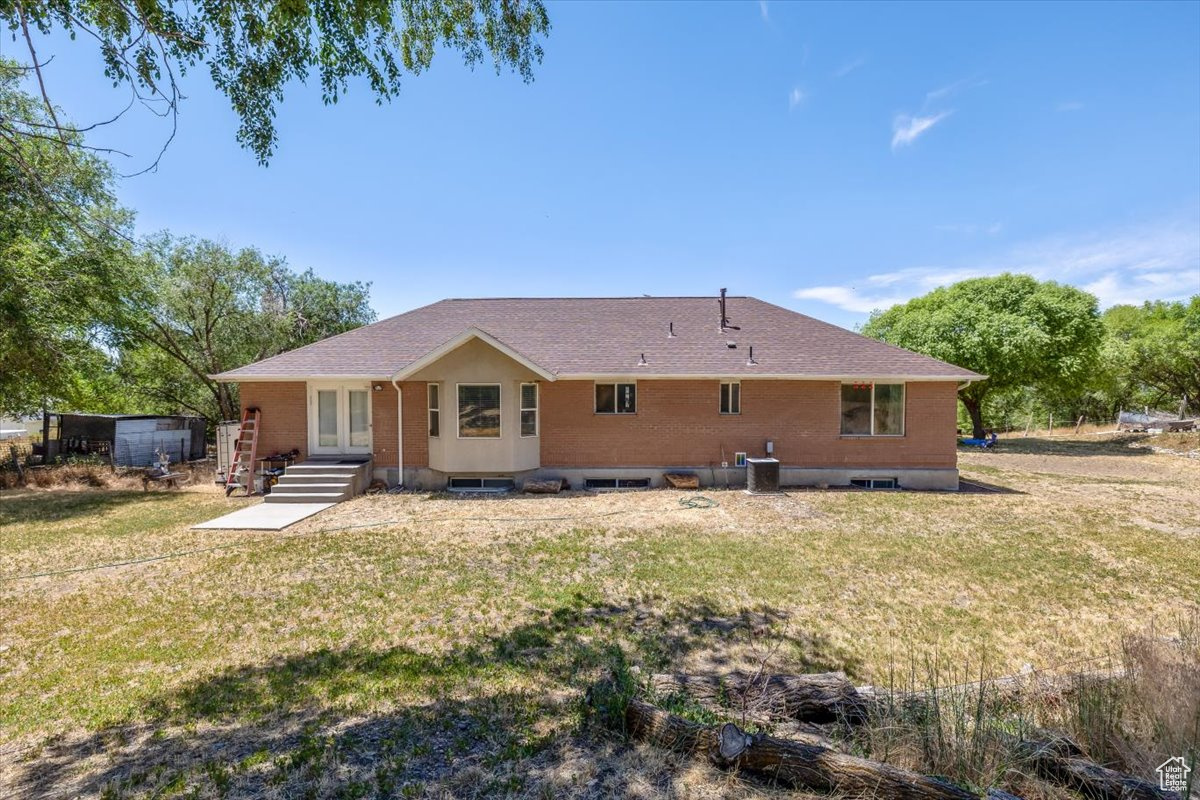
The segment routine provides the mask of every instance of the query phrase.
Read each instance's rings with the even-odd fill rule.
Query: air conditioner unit
[[[746,462],[747,468],[747,491],[751,494],[774,494],[779,493],[780,481],[780,463],[778,459],[772,458],[747,458]]]

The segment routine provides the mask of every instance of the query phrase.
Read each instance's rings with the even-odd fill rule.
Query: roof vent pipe
[[[674,338],[677,336],[674,332],[673,325],[673,321],[669,323],[668,334],[668,338]]]
[[[727,311],[726,297],[727,289],[721,288],[719,301],[720,313],[720,322],[719,329],[723,334],[727,329],[736,330],[741,330],[738,326],[730,326]]]
[[[756,366],[757,364],[754,358],[754,350],[753,346],[749,346],[749,356],[747,362],[746,361],[747,366]]]
[[[648,363],[645,357],[644,353],[642,353],[636,366],[647,366]]]

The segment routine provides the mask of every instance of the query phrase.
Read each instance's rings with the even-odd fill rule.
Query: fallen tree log
[[[701,676],[682,674],[656,674],[651,676],[650,687],[661,695],[684,694],[704,704],[735,710],[746,708],[753,711],[753,716],[821,723],[844,721],[856,724],[867,719],[867,704],[852,683],[841,672],[799,675],[754,675],[735,671],[723,677]]]
[[[848,796],[882,798],[889,800],[980,800],[976,794],[948,783],[898,767],[845,754],[824,747],[796,742],[759,734],[747,734],[731,722],[720,726],[695,723],[640,700],[634,699],[627,704],[625,715],[626,730],[634,738],[663,748],[700,756],[719,767],[743,770],[758,777],[796,789]]]
[[[1041,741],[1029,740],[1020,742],[1017,747],[1018,753],[1029,760],[1038,776],[1052,783],[1072,789],[1092,800],[1182,800],[1180,793],[1163,790],[1153,783],[1101,766],[1083,756],[1078,747],[1067,739]]]

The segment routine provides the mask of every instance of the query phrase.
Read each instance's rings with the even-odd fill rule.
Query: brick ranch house
[[[616,298],[447,299],[214,377],[239,384],[242,406],[261,409],[259,453],[298,449],[302,456],[369,456],[375,478],[420,489],[484,487],[535,478],[566,478],[573,487],[661,486],[663,472],[694,471],[705,485],[744,484],[743,458],[771,455],[780,460],[784,485],[840,485],[873,480],[908,488],[956,489],[956,390],[981,375],[750,297],[640,297]]]

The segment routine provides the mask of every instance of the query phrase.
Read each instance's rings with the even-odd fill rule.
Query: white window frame
[[[427,384],[427,433],[430,438],[440,438],[440,400],[443,394],[440,383],[435,382],[431,382]],[[432,433],[433,427],[432,423],[434,414],[438,414],[438,434]],[[438,400],[436,407],[432,402],[432,397],[436,389]]]
[[[520,404],[518,421],[520,436],[522,438],[535,438],[539,436],[540,432],[540,387],[538,383],[534,382],[521,382],[519,389],[519,404]],[[523,416],[527,411],[532,411],[534,415],[534,432],[531,434],[524,433]],[[530,408],[525,407],[524,402],[525,397],[524,390],[526,386],[532,386],[534,391],[534,406]]]
[[[501,383],[495,382],[466,382],[455,384],[456,388],[455,399],[455,419],[457,438],[461,440],[478,441],[495,441],[503,438],[503,388]],[[469,387],[482,386],[494,386],[498,388],[498,394],[499,404],[498,408],[499,416],[499,432],[497,436],[462,436],[462,432],[460,404],[460,388],[465,386]]]
[[[638,413],[639,396],[637,380],[614,380],[612,381],[594,381],[592,396],[594,414],[606,416],[632,416]],[[614,411],[601,411],[596,409],[596,387],[602,385],[614,387]],[[619,410],[618,386],[629,385],[634,386],[634,409],[630,411],[623,411]]]
[[[719,382],[718,401],[718,411],[721,416],[738,416],[741,412],[741,399],[740,380],[733,379],[731,380],[722,380]],[[730,387],[730,411],[721,411],[721,395],[726,386]],[[738,388],[736,410],[733,409],[733,393],[732,388],[735,384]]]
[[[839,386],[838,404],[839,418],[839,433],[842,438],[904,438],[906,434],[907,396],[907,383],[900,381],[843,381]],[[869,414],[871,433],[841,433],[842,394],[842,386],[860,386],[870,383],[870,403]],[[881,434],[875,433],[875,385],[898,385],[902,387],[901,417],[901,432],[892,434]]]

